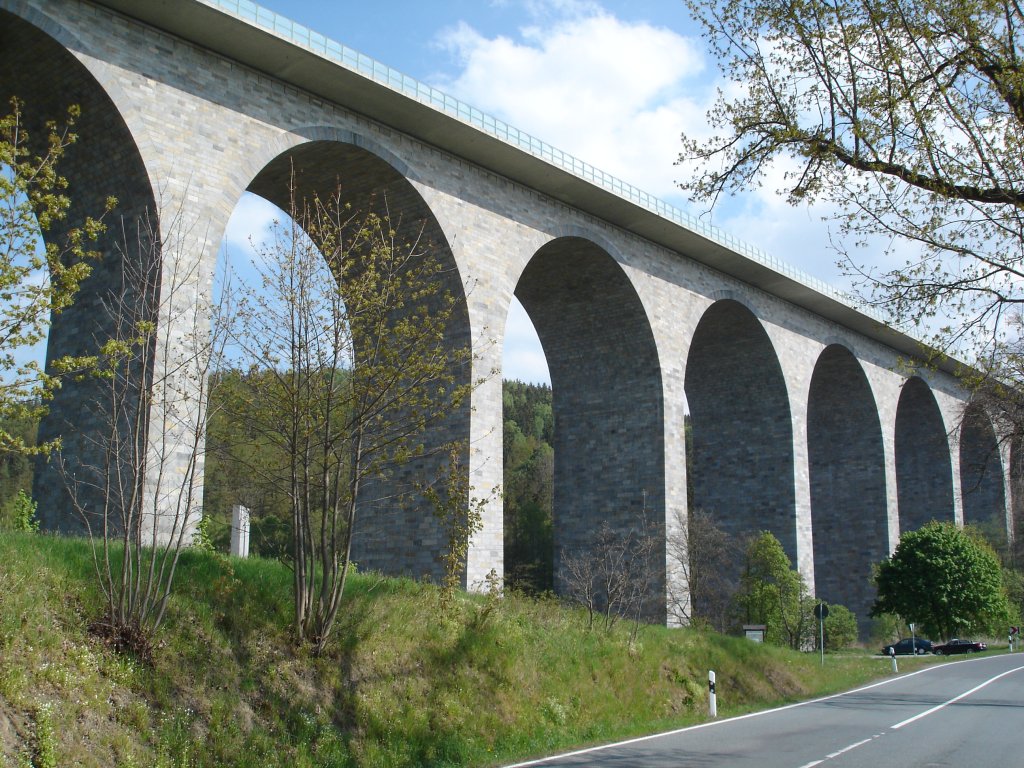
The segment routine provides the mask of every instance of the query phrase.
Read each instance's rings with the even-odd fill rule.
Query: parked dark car
[[[923,638],[905,638],[893,644],[883,647],[881,653],[886,656],[897,655],[909,655],[913,654],[922,655],[929,653],[933,651],[933,645],[931,641]]]
[[[969,640],[952,639],[948,643],[932,646],[932,652],[937,655],[944,655],[981,652],[987,650],[987,645],[983,642],[977,642]]]

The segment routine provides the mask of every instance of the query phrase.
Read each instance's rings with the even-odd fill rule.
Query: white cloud
[[[700,216],[702,207],[689,204],[675,183],[693,172],[693,168],[674,165],[681,148],[680,134],[707,139],[712,133],[705,116],[720,86],[730,98],[742,97],[743,85],[722,80],[710,62],[705,62],[702,42],[662,27],[619,19],[594,2],[523,0],[533,20],[513,35],[487,37],[463,22],[440,33],[438,41],[459,63],[459,73],[440,84],[462,99],[609,173]],[[787,186],[783,174],[796,166],[784,158],[773,163],[761,187],[720,202],[713,216],[701,217],[779,259],[838,288],[849,291],[853,283],[836,266],[837,255],[830,242],[830,223],[821,220],[833,210],[827,205],[792,207],[779,192]],[[895,263],[878,248],[865,251],[865,261]]]
[[[703,126],[708,87],[697,78],[705,71],[702,55],[694,41],[668,29],[646,23],[621,21],[592,3],[544,3],[545,18],[538,18],[533,25],[520,29],[516,39],[505,36],[487,38],[465,23],[442,32],[437,41],[460,62],[460,74],[439,84],[457,96],[531,134],[645,190],[663,197],[676,196],[674,161],[679,153],[679,136],[682,128]]]
[[[679,139],[682,129],[703,133],[710,86],[703,82],[704,61],[696,42],[666,28],[618,19],[595,3],[572,0],[527,1],[523,4],[532,17],[531,25],[521,28],[516,36],[487,37],[463,22],[440,33],[437,42],[459,62],[459,73],[438,83],[444,90],[538,138],[644,190],[678,204],[685,204],[674,182],[680,171],[673,165],[680,151]],[[551,381],[541,347],[525,310],[515,301],[509,311],[504,350],[503,377],[538,382]]]

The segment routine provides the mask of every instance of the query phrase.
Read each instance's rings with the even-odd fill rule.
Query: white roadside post
[[[709,714],[711,718],[717,718],[717,704],[716,681],[716,673],[712,670],[708,673],[709,697]]]
[[[249,535],[250,531],[249,510],[245,507],[241,505],[235,505],[232,509],[231,540],[231,555],[247,559],[249,552]]]
[[[892,670],[894,673],[898,673],[898,669],[895,651],[895,648],[891,648],[890,651],[891,662],[892,666]]]

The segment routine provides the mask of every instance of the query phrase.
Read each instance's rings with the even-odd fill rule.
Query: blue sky
[[[625,23],[646,23],[686,34],[692,33],[691,22],[682,0],[640,0],[594,3],[560,0],[432,0],[426,2],[383,0],[379,2],[340,2],[336,0],[263,0],[259,4],[331,37],[421,80],[432,83],[460,74],[461,65],[457,57],[450,56],[442,41],[446,33],[462,25],[467,25],[486,38],[506,37],[512,40],[522,40],[522,30],[532,26],[544,26],[560,20],[572,20],[603,12]]]
[[[721,78],[681,0],[451,0],[439,2],[388,1],[339,3],[335,0],[265,0],[260,4],[420,80],[441,89],[690,212],[818,278],[844,289],[850,285],[836,266],[822,209],[792,208],[776,193],[786,166],[780,162],[762,188],[726,201],[712,214],[686,200],[675,185],[686,171],[676,165],[681,131],[707,136],[705,113],[718,87],[731,88]],[[504,378],[548,381],[542,353],[526,314],[517,305],[510,313],[504,356]],[[264,211],[255,200],[241,202],[227,241],[238,242],[249,236]]]

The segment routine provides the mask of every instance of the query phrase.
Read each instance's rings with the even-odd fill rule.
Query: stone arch
[[[533,255],[520,277],[514,293],[531,318],[544,351],[551,377],[555,426],[553,515],[555,588],[566,589],[566,558],[589,549],[600,526],[606,522],[618,536],[639,528],[644,522],[663,537],[665,508],[664,413],[660,363],[650,322],[639,296],[620,264],[592,240],[571,236],[552,239]],[[664,548],[655,561],[645,612],[651,619],[665,620]]]
[[[833,344],[823,350],[815,366],[810,385],[807,424],[808,455],[816,596],[830,602],[842,604],[857,614],[862,624],[866,623],[875,592],[871,582],[872,566],[888,556],[886,470],[881,424],[875,400],[862,366],[846,347]]]
[[[222,171],[225,182],[218,189],[218,205],[223,207],[217,218],[225,229],[241,194],[245,192],[257,195],[286,211],[287,196],[279,191],[287,186],[293,157],[316,157],[315,145],[337,145],[345,148],[350,157],[375,157],[379,161],[380,179],[389,178],[381,191],[387,192],[390,185],[399,185],[398,179],[404,179],[408,187],[418,196],[417,209],[427,218],[438,221],[417,189],[429,184],[429,177],[385,143],[366,133],[330,124],[309,124],[290,128],[254,144],[241,161]],[[356,190],[360,188],[360,180],[348,178],[345,165],[317,169],[317,176],[303,182],[307,189],[327,189],[327,182]],[[446,243],[454,238],[454,234],[445,229],[444,236]],[[213,267],[211,263],[208,277],[212,279]],[[309,176],[308,167],[302,176]]]
[[[230,177],[235,183],[228,188],[226,194],[234,194],[235,189],[247,189],[259,194],[258,190],[250,189],[261,176],[271,180],[263,183],[269,185],[274,177],[268,177],[268,166],[280,171],[274,164],[283,164],[283,170],[287,171],[290,155],[301,147],[318,143],[342,145],[358,156],[359,149],[377,158],[391,168],[391,174],[413,182],[424,182],[415,167],[384,144],[368,135],[346,128],[322,124],[311,124],[292,128],[286,133],[281,133],[264,143],[248,158],[246,163],[235,168]],[[344,168],[335,168],[340,181],[344,182]],[[269,189],[273,196],[281,196],[278,191]]]
[[[92,265],[92,274],[83,284],[74,304],[51,321],[46,363],[64,355],[94,355],[98,341],[111,337],[114,321],[105,299],[122,284],[124,263],[118,245],[121,232],[133,232],[145,216],[157,230],[159,213],[150,177],[140,149],[143,142],[128,125],[128,101],[111,82],[102,83],[68,48],[81,49],[81,44],[55,21],[19,3],[3,3],[12,10],[0,9],[0,96],[5,112],[11,95],[23,100],[26,127],[35,142],[45,141],[45,121],[62,119],[71,103],[82,108],[75,130],[79,140],[67,151],[59,171],[68,179],[71,204],[67,217],[68,227],[77,225],[85,216],[101,214],[108,196],[117,197],[119,206],[108,217],[108,230],[95,246],[105,257]],[[64,461],[81,477],[104,465],[95,438],[104,431],[104,418],[86,406],[95,400],[95,383],[70,381],[57,391],[40,426],[40,439],[62,436]],[[39,463],[33,490],[43,525],[50,530],[81,532],[83,523],[71,515],[64,483],[53,463]],[[79,490],[79,499],[86,508],[99,509],[102,504],[99,481],[91,489],[87,483]],[[48,236],[60,240],[63,233],[54,230]]]
[[[994,526],[1005,535],[1007,525],[1006,514],[1006,492],[999,443],[990,419],[981,406],[969,405],[964,411],[960,427],[959,466],[964,524]]]
[[[604,232],[578,223],[564,223],[547,230],[548,243],[557,240],[572,239],[585,240],[621,265],[626,261],[624,252],[618,243]]]
[[[471,336],[465,289],[447,237],[423,197],[402,172],[409,169],[392,156],[383,157],[367,148],[357,135],[325,129],[311,134],[320,137],[289,147],[270,160],[253,176],[246,189],[288,212],[293,183],[297,199],[328,196],[339,190],[344,202],[350,204],[354,214],[372,213],[388,217],[398,243],[418,243],[416,251],[427,251],[441,262],[445,291],[457,300],[457,311],[445,341],[452,349],[470,347]],[[406,576],[441,575],[437,552],[443,540],[436,519],[418,503],[396,503],[395,498],[415,498],[415,485],[440,476],[447,453],[432,451],[452,440],[463,444],[462,466],[469,468],[470,405],[468,399],[464,405],[430,430],[424,438],[428,453],[374,485],[366,485],[361,501],[360,525],[353,543],[353,557],[363,568]],[[472,373],[468,361],[454,372],[460,385],[468,384]]]
[[[726,531],[736,536],[768,529],[778,538],[791,560],[796,563],[797,553],[792,415],[788,392],[779,359],[764,328],[750,309],[734,300],[721,300],[711,305],[702,316],[693,335],[686,364],[685,389],[691,423],[693,508],[709,511]]]
[[[951,460],[947,432],[938,405],[930,388],[920,376],[913,376],[904,383],[897,406],[894,445],[900,532],[915,530],[933,519],[952,522],[954,518],[954,504]]]

